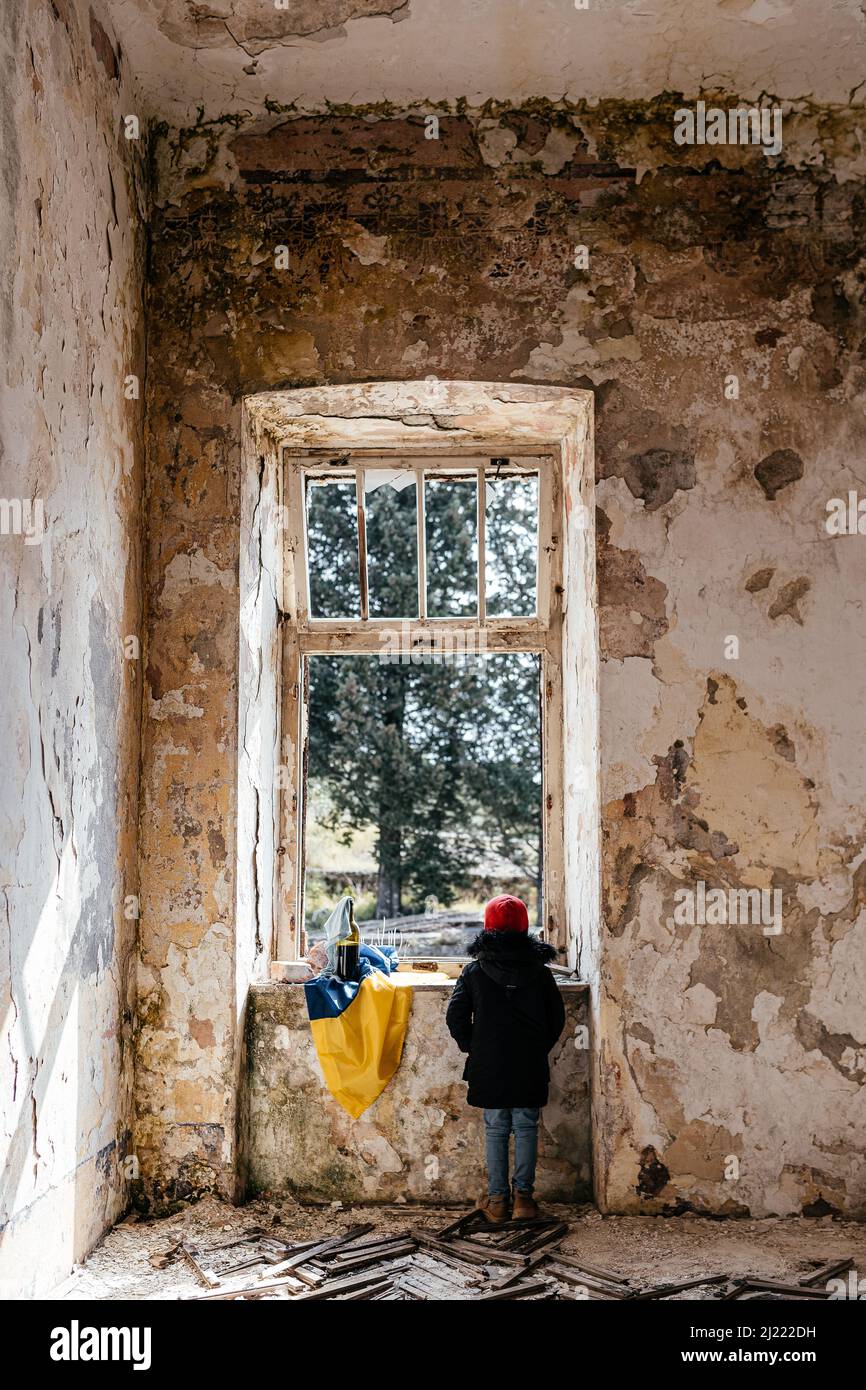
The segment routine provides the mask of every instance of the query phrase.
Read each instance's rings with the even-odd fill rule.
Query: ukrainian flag
[[[345,982],[334,975],[323,975],[304,985],[313,1038],[328,1090],[353,1119],[357,1119],[380,1095],[400,1063],[412,1000],[412,987],[398,984],[390,975],[397,965],[396,953],[390,948],[381,949],[362,943],[360,947],[359,979]]]

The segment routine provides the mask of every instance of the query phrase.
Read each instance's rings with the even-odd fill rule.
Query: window
[[[528,901],[532,926],[549,931],[562,910],[561,707],[561,593],[557,520],[560,494],[557,459],[546,453],[528,457],[351,454],[339,457],[285,452],[285,490],[289,512],[286,559],[293,622],[284,623],[284,727],[292,727],[293,766],[290,770],[293,834],[280,852],[290,858],[295,920],[280,933],[284,956],[303,945],[296,923],[314,940],[337,896],[353,891],[363,931],[372,939],[391,932],[405,956],[460,956],[480,925],[483,902],[496,892],[513,891]]]
[[[387,652],[382,655],[309,655],[307,814],[303,918],[309,939],[316,939],[336,898],[349,886],[356,897],[356,916],[368,932],[399,934],[401,955],[460,955],[479,927],[483,903],[496,892],[515,892],[528,903],[534,926],[541,906],[541,765],[538,655],[524,652],[491,652],[482,659],[427,655],[423,663],[404,662]]]

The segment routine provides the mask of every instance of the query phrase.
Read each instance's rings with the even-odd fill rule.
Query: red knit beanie
[[[515,896],[505,894],[493,898],[486,905],[484,917],[484,931],[500,931],[527,932],[529,927],[527,904]]]

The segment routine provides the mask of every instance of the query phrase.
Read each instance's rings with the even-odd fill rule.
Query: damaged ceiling
[[[465,99],[476,105],[491,96],[503,100],[621,98],[641,101],[668,90],[694,97],[702,91],[727,91],[752,100],[765,93],[781,100],[809,99],[817,103],[857,103],[865,99],[866,3],[855,0],[659,0],[586,0],[586,10],[574,0],[332,0],[107,0],[116,37],[139,82],[148,112],[182,124],[202,106],[207,116],[260,108],[267,102],[302,110],[319,109],[328,102],[358,105],[386,100],[398,105]]]

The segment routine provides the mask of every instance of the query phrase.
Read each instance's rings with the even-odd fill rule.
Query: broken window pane
[[[310,613],[312,618],[358,618],[360,614],[360,594],[358,558],[357,499],[354,475],[351,479],[332,481],[308,480],[306,495],[307,517],[307,540],[310,604]]]
[[[365,475],[365,495],[369,617],[418,617],[416,488],[415,473],[395,470],[369,470]]]
[[[471,617],[477,615],[477,485],[475,479],[446,480],[430,478],[425,485],[427,596],[427,609],[429,617]]]
[[[538,533],[538,476],[534,475],[496,477],[495,471],[486,474],[486,603],[488,616],[533,616],[536,612],[536,584]]]

